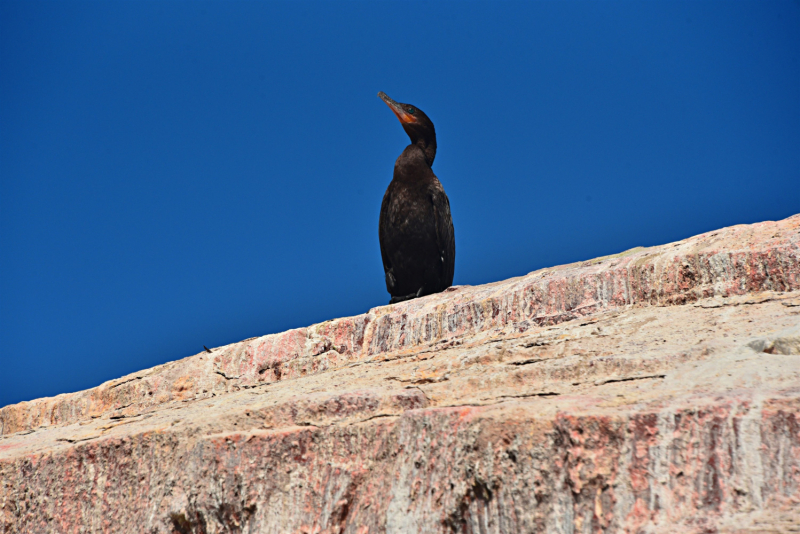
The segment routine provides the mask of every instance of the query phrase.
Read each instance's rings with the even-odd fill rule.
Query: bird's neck
[[[404,182],[410,183],[428,179],[432,172],[428,158],[423,148],[416,144],[409,144],[395,162],[394,179]]]
[[[429,166],[432,166],[436,154],[437,146],[435,138],[431,139],[420,138],[411,144],[415,145],[421,149],[425,155],[425,159]]]

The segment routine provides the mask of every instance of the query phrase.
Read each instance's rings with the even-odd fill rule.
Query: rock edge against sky
[[[800,214],[781,221],[731,227],[665,245],[538,271],[525,276],[482,286],[450,288],[447,292],[291,331],[251,339],[128,375],[85,391],[25,402],[0,408],[0,524],[5,532],[466,532],[794,532],[800,514]]]

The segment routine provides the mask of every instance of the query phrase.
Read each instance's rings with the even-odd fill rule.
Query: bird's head
[[[413,144],[420,146],[425,153],[429,165],[432,165],[436,152],[436,138],[434,126],[432,122],[423,111],[413,105],[400,103],[396,102],[383,92],[379,92],[378,97],[382,99],[390,108],[398,118]]]

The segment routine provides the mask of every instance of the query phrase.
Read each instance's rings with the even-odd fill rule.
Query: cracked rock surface
[[[0,408],[0,528],[3,532],[294,533],[601,533],[800,533],[800,215],[780,221],[730,227],[674,243],[546,269],[506,281],[476,287],[456,287],[439,294],[287,332],[258,337],[145,370],[84,391]]]

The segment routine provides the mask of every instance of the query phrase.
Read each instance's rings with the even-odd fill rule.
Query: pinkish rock
[[[670,244],[548,269],[485,286],[452,288],[444,293],[300,329],[251,339],[133,374],[85,391],[0,408],[0,523],[4,532],[236,532],[377,533],[381,532],[711,533],[799,532],[800,505],[800,217],[728,228]]]

